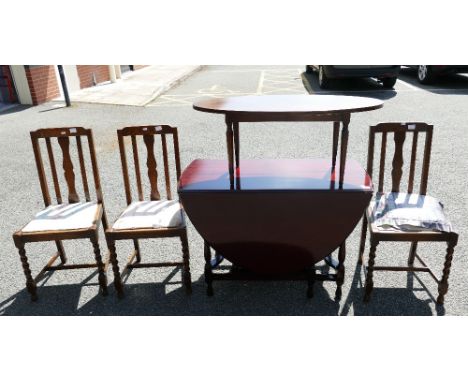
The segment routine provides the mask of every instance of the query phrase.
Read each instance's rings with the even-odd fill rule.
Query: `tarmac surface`
[[[396,121],[423,121],[435,125],[428,193],[443,201],[447,213],[460,236],[454,255],[445,306],[436,307],[437,286],[429,275],[386,272],[374,274],[375,287],[370,304],[363,304],[363,270],[357,263],[360,229],[360,223],[347,240],[346,274],[341,302],[334,302],[335,284],[316,282],[314,299],[306,299],[306,283],[298,281],[284,282],[214,282],[214,297],[206,297],[203,273],[204,264],[202,239],[189,222],[189,234],[193,294],[187,297],[181,283],[181,271],[172,269],[136,269],[125,281],[125,299],[119,300],[114,292],[112,270],[108,271],[109,295],[105,298],[98,293],[97,273],[89,269],[54,272],[40,283],[38,288],[39,302],[32,303],[25,288],[25,280],[18,254],[11,235],[43,208],[42,199],[29,135],[29,131],[47,127],[82,126],[93,129],[97,156],[108,219],[112,223],[126,206],[117,141],[116,129],[131,125],[154,124],[168,124],[179,127],[182,169],[196,158],[226,158],[223,116],[198,112],[192,109],[192,102],[199,98],[249,94],[296,94],[319,93],[315,74],[304,74],[304,66],[207,66],[144,107],[77,103],[67,109],[58,101],[34,107],[17,107],[0,114],[0,176],[1,198],[0,241],[3,250],[0,259],[0,314],[7,315],[390,315],[468,315],[468,294],[466,244],[468,206],[466,196],[468,157],[466,137],[468,78],[455,75],[432,86],[418,86],[411,71],[404,71],[393,90],[384,90],[375,81],[367,80],[346,82],[327,94],[345,94],[375,97],[385,100],[383,109],[353,115],[351,120],[348,155],[365,165],[367,156],[368,126],[381,122]],[[329,154],[332,134],[329,123],[247,123],[241,125],[241,158],[287,158],[322,157]],[[141,241],[143,261],[177,260],[182,257],[180,242],[176,239]],[[376,262],[397,265],[405,265],[410,245],[389,243],[379,245]],[[55,250],[55,243],[36,243],[25,246],[33,274],[37,273]],[[94,259],[91,242],[82,240],[64,242],[69,262],[88,262]],[[440,276],[446,249],[443,244],[428,244],[419,246],[419,253]],[[119,242],[116,249],[121,265],[133,249],[131,243]],[[100,243],[103,256],[107,251],[102,229]]]

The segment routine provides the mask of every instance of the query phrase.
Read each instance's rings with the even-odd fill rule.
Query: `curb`
[[[169,90],[179,84],[198,71],[202,69],[203,65],[198,65],[198,66],[188,71],[179,77],[173,80],[173,81],[166,84],[154,92],[150,99],[141,105],[139,105],[144,107]]]

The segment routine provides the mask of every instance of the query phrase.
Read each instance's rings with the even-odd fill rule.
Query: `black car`
[[[329,88],[331,83],[334,79],[349,78],[368,78],[370,77],[375,78],[380,81],[385,88],[393,88],[396,82],[400,68],[400,65],[306,65],[306,72],[310,73],[314,71],[318,71],[319,83],[320,88],[325,89]]]
[[[438,76],[450,74],[461,73],[468,73],[468,65],[406,65],[410,67],[417,69],[417,77],[419,82],[423,84],[429,84],[435,80]]]

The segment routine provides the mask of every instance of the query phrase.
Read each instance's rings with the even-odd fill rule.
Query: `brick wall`
[[[108,65],[77,65],[77,69],[78,75],[80,82],[80,87],[81,89],[93,86],[93,72],[96,79],[96,83],[106,82],[105,81],[110,81]]]
[[[60,95],[59,86],[56,76],[54,66],[50,65],[25,65],[25,70],[30,90],[33,103],[35,105],[48,101],[59,96]]]

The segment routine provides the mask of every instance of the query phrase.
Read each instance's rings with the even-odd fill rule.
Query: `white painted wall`
[[[27,79],[25,70],[24,65],[10,65],[11,72],[15,86],[18,98],[20,104],[32,105],[33,103],[29,86]]]

